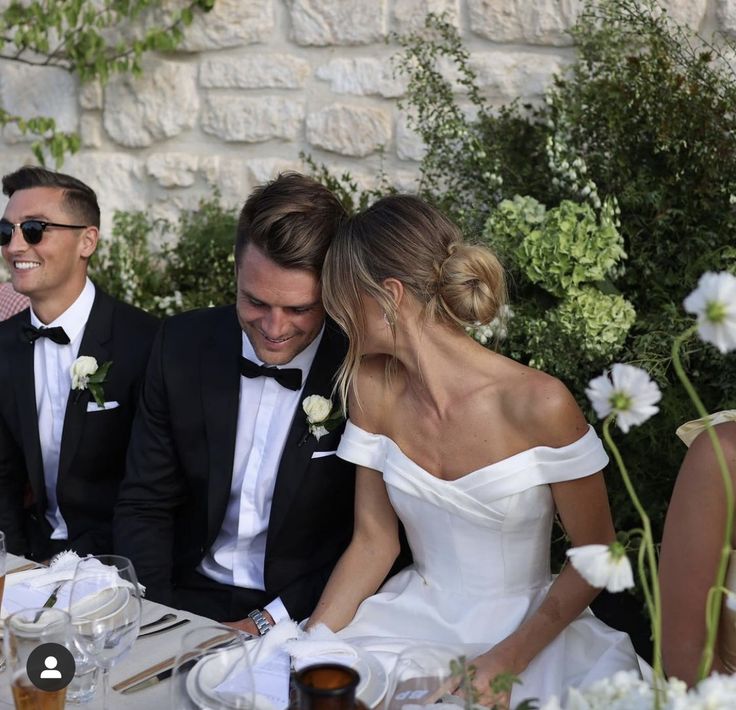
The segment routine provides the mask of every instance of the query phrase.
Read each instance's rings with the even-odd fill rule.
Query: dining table
[[[183,635],[194,629],[218,624],[211,619],[163,605],[143,598],[141,625],[153,622],[168,613],[175,614],[177,622],[187,619],[188,623],[160,633],[142,636],[137,639],[132,648],[111,670],[111,685],[109,707],[113,710],[123,710],[130,708],[164,710],[170,707],[169,693],[170,678],[135,692],[123,693],[114,686],[178,654]],[[11,690],[11,673],[7,668],[0,673],[0,709],[14,708]],[[16,570],[29,564],[25,558],[7,554],[7,573],[12,574]],[[103,707],[100,687],[92,700],[82,705],[66,704],[68,708],[77,707],[97,710]],[[173,619],[167,623],[155,628],[163,628],[170,624],[175,623]]]

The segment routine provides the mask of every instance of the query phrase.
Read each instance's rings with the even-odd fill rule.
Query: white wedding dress
[[[338,634],[340,638],[375,653],[387,667],[403,648],[424,643],[448,644],[462,649],[469,660],[506,638],[541,604],[553,579],[550,572],[550,539],[555,509],[549,484],[583,477],[601,470],[609,459],[592,427],[580,440],[562,448],[535,447],[467,474],[452,482],[434,477],[406,456],[390,438],[366,432],[348,421],[338,452],[339,457],[382,473],[392,504],[405,528],[415,562],[386,582],[379,592],[362,602],[352,622]],[[553,694],[563,699],[569,686],[584,687],[619,670],[639,670],[637,658],[628,635],[609,628],[587,609],[541,652],[521,675],[522,685],[514,686],[512,707],[526,698],[536,698],[542,703]]]

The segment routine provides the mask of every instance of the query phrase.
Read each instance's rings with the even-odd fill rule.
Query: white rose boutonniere
[[[319,395],[310,395],[303,400],[302,407],[307,417],[307,421],[309,426],[309,434],[312,434],[318,441],[323,436],[334,429],[344,418],[343,413],[339,410],[333,412],[333,404],[331,400]]]
[[[113,361],[108,361],[99,366],[96,359],[90,356],[79,356],[72,364],[70,370],[72,381],[72,389],[76,391],[78,395],[87,388],[99,407],[104,408],[105,403],[103,387],[109,369]]]

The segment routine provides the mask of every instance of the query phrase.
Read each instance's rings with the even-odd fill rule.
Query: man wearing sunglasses
[[[14,289],[30,298],[30,307],[0,324],[0,523],[10,552],[43,561],[62,549],[72,548],[82,555],[112,552],[111,522],[139,389],[157,325],[156,319],[103,293],[87,278],[88,261],[98,247],[100,212],[94,191],[76,178],[36,167],[24,167],[2,179],[3,193],[9,197],[0,225],[0,246]],[[71,367],[80,356],[94,358],[98,367],[111,362],[101,386],[101,407],[83,381],[72,380]]]

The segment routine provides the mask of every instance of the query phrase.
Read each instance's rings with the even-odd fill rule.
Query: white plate
[[[207,708],[212,701],[216,700],[224,707],[236,709],[238,705],[234,703],[228,703],[226,696],[216,693],[215,689],[227,676],[229,672],[223,673],[217,671],[217,656],[208,656],[198,661],[188,674],[186,680],[186,690],[191,700],[200,708]],[[360,681],[356,690],[356,697],[369,708],[375,708],[383,698],[388,689],[389,679],[383,667],[376,657],[368,653],[358,649],[358,658],[350,665],[360,674]],[[232,650],[237,653],[237,648]],[[320,661],[315,659],[315,664]]]
[[[229,702],[226,695],[217,693],[215,689],[226,679],[232,669],[232,665],[227,657],[232,653],[239,654],[241,650],[236,648],[221,651],[217,654],[208,655],[198,661],[187,675],[185,687],[190,698],[199,708],[209,708],[214,700],[221,707],[237,709],[244,707],[234,702]],[[227,663],[228,670],[223,672],[219,669],[222,663]]]
[[[359,657],[353,667],[359,674],[361,679],[356,690],[356,697],[369,708],[375,708],[383,698],[388,688],[389,679],[383,667],[376,657],[362,650],[358,650]]]

